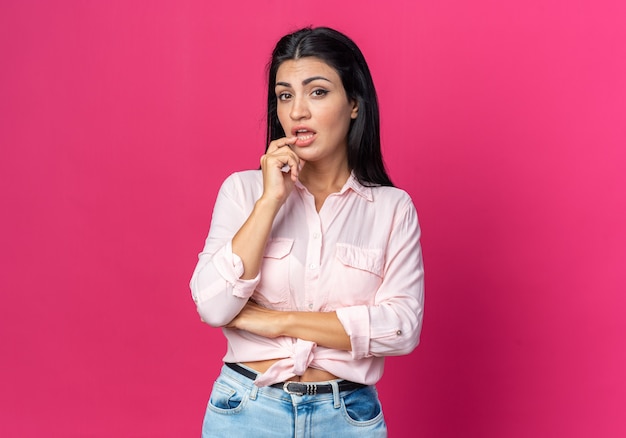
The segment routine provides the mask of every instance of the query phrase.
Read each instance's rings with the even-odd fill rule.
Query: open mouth
[[[297,142],[296,140],[295,146],[304,147],[309,145],[315,140],[316,132],[304,127],[292,130],[292,134],[297,137]]]
[[[295,134],[298,139],[299,140],[304,141],[312,139],[315,133],[311,131],[304,129],[298,129],[300,130],[296,130]]]

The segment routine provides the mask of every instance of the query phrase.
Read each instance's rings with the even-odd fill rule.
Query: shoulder
[[[262,174],[260,170],[244,170],[242,171],[238,171],[231,174],[224,180],[224,184],[252,183],[262,182]]]
[[[407,192],[400,188],[389,186],[375,186],[370,188],[371,190],[373,202],[382,206],[392,206],[399,207],[404,206],[406,207],[413,206],[413,200]]]
[[[260,170],[246,170],[232,173],[225,179],[222,185],[222,189],[252,187],[260,185],[262,186],[262,174]]]
[[[376,206],[376,211],[384,212],[388,215],[395,227],[401,224],[409,226],[409,228],[419,227],[419,222],[417,210],[411,197],[407,192],[400,188],[385,186],[372,187],[373,204]]]
[[[263,188],[262,174],[260,170],[246,170],[232,173],[222,183],[220,190],[220,194],[226,196],[240,199],[249,197],[254,198],[258,197],[259,193]]]

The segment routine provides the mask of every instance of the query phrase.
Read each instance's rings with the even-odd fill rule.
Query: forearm
[[[338,318],[335,312],[284,312],[282,325],[283,331],[283,335],[314,342],[320,346],[340,350],[351,351],[351,345],[350,338]]]
[[[243,263],[244,271],[241,277],[243,279],[251,279],[257,276],[259,272],[266,243],[272,228],[273,221],[280,207],[278,203],[261,198],[256,202],[253,210],[248,218],[232,239],[232,249],[233,253],[240,257]]]
[[[264,337],[273,338],[284,336],[302,339],[313,342],[320,346],[334,349],[351,351],[351,342],[349,337],[338,318],[336,312],[313,312],[279,311],[266,308],[252,302],[248,302],[237,316],[226,326],[247,331]]]
[[[250,279],[256,277],[259,272],[266,243],[272,228],[274,218],[292,190],[302,164],[299,158],[288,146],[296,141],[296,137],[283,138],[272,141],[268,147],[266,154],[261,157],[261,168],[263,172],[263,195],[257,200],[249,217],[233,238],[232,245],[233,253],[237,254],[243,261],[244,269],[241,279]],[[286,166],[290,167],[288,174],[281,170]]]

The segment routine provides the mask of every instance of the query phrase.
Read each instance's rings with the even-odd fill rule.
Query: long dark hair
[[[377,97],[371,74],[363,55],[355,43],[342,33],[327,27],[304,28],[281,38],[274,49],[268,71],[267,143],[286,136],[277,116],[277,98],[274,90],[278,68],[286,60],[295,60],[305,57],[314,57],[319,58],[337,71],[347,95],[351,99],[358,103],[358,117],[352,121],[348,135],[347,155],[349,168],[361,184],[370,186],[374,185],[393,186],[384,166],[381,150],[379,113]]]

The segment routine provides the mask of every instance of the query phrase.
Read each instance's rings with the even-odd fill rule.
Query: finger
[[[292,169],[296,169],[296,171],[299,171],[299,158],[294,154],[292,155],[290,154],[283,158],[287,158],[285,160],[281,160],[282,167],[280,168],[281,172],[286,173],[288,173],[292,171]]]
[[[293,163],[292,161],[298,162],[299,158],[295,152],[291,148],[289,143],[287,143],[283,146],[276,146],[277,149],[270,153],[269,151],[265,154],[266,160],[278,159],[279,163],[279,168],[287,164],[291,167]]]
[[[282,173],[287,173],[291,172],[292,178],[297,176],[299,169],[299,160],[297,156],[292,156],[288,156],[286,161],[282,161],[282,165],[280,169]]]
[[[292,172],[292,176],[296,176],[299,171],[299,157],[290,149],[283,149],[283,151],[270,154],[266,154],[262,156],[260,161],[262,169],[278,168],[281,172],[286,173]]]
[[[291,175],[293,182],[294,180],[295,183],[298,178],[299,174],[304,166],[306,162],[305,160],[299,159],[295,171],[292,170]]]
[[[302,160],[298,158],[294,163],[289,163],[289,166],[287,170],[280,169],[284,172],[290,172],[291,179],[295,182],[298,180],[299,174],[301,170],[304,165],[304,160]],[[282,167],[285,168],[285,166]]]
[[[278,146],[279,148],[287,146],[291,146],[294,145],[297,140],[297,137],[295,136],[291,136],[293,137],[286,137],[282,140],[285,140]]]
[[[272,153],[281,148],[287,146],[291,146],[297,141],[297,137],[293,136],[295,137],[286,137],[282,138],[272,141],[268,147],[267,152],[268,153]]]

